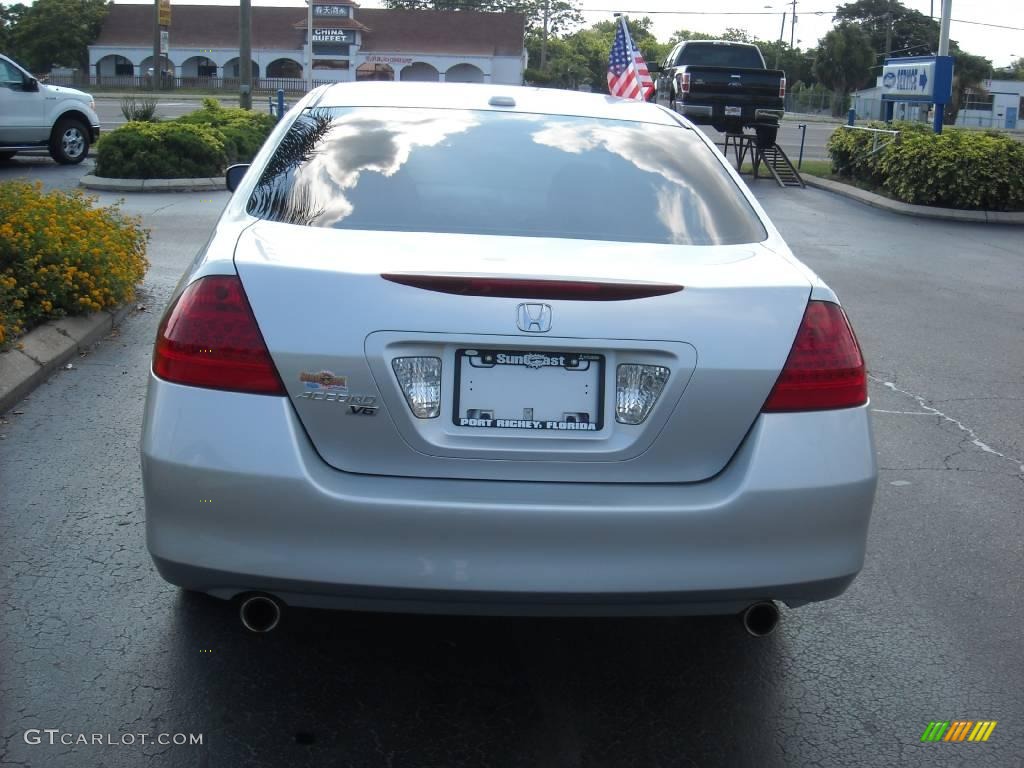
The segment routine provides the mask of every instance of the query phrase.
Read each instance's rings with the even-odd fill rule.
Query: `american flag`
[[[609,59],[608,82],[610,93],[615,96],[637,99],[647,99],[654,90],[654,84],[642,55],[634,46],[624,21],[621,17]]]

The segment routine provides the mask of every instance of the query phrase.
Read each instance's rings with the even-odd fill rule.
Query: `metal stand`
[[[755,135],[726,133],[723,153],[728,157],[730,148],[732,149],[737,171],[742,174],[743,164],[749,154],[751,159],[754,179],[758,180],[762,161],[771,176],[781,187],[801,187],[805,186],[797,170],[777,143],[763,149],[759,147]]]

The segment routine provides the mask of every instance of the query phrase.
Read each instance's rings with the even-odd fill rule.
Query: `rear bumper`
[[[716,124],[721,125],[741,123],[745,126],[767,126],[779,124],[785,113],[783,108],[765,107],[757,107],[749,103],[740,103],[736,104],[740,109],[740,115],[726,115],[725,111],[728,101],[713,101],[677,102],[677,111],[695,122],[707,124]]]
[[[861,568],[877,474],[867,409],[762,416],[728,467],[712,480],[690,484],[598,484],[430,479],[356,475],[333,470],[319,458],[285,398],[239,395],[179,386],[151,379],[142,444],[148,547],[161,574],[172,583],[225,598],[250,590],[272,592],[289,604],[406,611],[514,614],[688,614],[733,612],[756,600],[774,598],[795,605],[839,595]]]

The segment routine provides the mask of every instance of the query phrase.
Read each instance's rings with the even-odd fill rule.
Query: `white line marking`
[[[985,452],[1015,463],[1020,471],[1024,471],[1024,462],[1020,459],[1008,456],[996,450],[981,440],[975,432],[958,420],[926,404],[924,397],[899,388],[893,383],[869,375],[869,379],[882,384],[888,389],[915,399],[922,410],[930,415],[935,415],[955,425],[959,429],[966,433],[973,445]]]
[[[901,411],[877,409],[872,409],[872,413],[879,413],[903,415],[923,415],[934,416],[935,414],[925,411]]]

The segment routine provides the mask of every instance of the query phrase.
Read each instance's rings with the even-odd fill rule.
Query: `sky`
[[[706,13],[708,3],[683,0],[580,0],[587,26],[610,17],[616,10],[634,17],[650,16],[654,23],[654,31],[659,40],[666,41],[676,29],[684,28],[701,32],[718,33],[729,27],[740,28],[761,39],[775,39],[779,37],[783,11],[791,12],[792,5],[784,0],[715,0],[714,5],[718,13]],[[990,58],[996,67],[1003,67],[1024,56],[1024,0],[952,0],[951,37],[969,52]],[[831,28],[836,0],[798,0],[795,38],[802,49],[812,47]],[[937,19],[943,0],[902,0],[904,5],[929,15],[933,4]],[[255,5],[304,6],[303,0],[252,0]],[[237,0],[190,0],[196,4],[237,4]],[[361,0],[362,7],[381,7],[379,0]],[[984,22],[1018,29],[1003,29],[963,22]],[[791,16],[787,15],[784,40],[789,40]],[[171,0],[185,4],[188,0]]]

